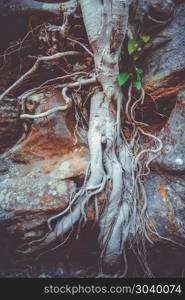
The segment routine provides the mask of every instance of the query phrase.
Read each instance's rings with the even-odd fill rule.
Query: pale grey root
[[[58,215],[52,217],[48,220],[48,224],[50,231],[45,239],[31,242],[30,246],[26,252],[32,252],[48,245],[63,236],[63,244],[66,240],[65,234],[72,230],[74,225],[80,220],[87,221],[86,210],[87,206],[94,203],[96,210],[96,220],[99,224],[100,231],[99,240],[101,250],[100,261],[100,267],[103,267],[104,263],[111,265],[119,262],[120,258],[125,252],[125,244],[131,235],[138,242],[140,235],[142,238],[142,248],[138,250],[139,258],[149,274],[150,272],[146,263],[144,253],[144,235],[146,235],[146,226],[145,213],[147,205],[147,201],[141,179],[141,175],[145,166],[148,167],[148,154],[152,153],[156,154],[161,148],[160,141],[156,140],[154,136],[139,131],[136,127],[136,122],[134,119],[133,107],[130,107],[132,86],[130,87],[126,108],[123,104],[123,97],[122,92],[117,83],[117,76],[119,73],[119,59],[122,45],[128,30],[128,19],[131,0],[80,0],[82,14],[90,45],[93,51],[95,67],[95,75],[91,78],[83,79],[79,82],[58,84],[56,88],[70,88],[79,87],[89,84],[96,83],[96,87],[93,91],[91,98],[89,126],[88,135],[88,142],[90,154],[90,164],[84,184],[80,190],[72,199],[68,207]],[[133,125],[133,138],[129,144],[121,133],[121,110],[124,109],[127,117]],[[145,135],[149,138],[154,139],[160,144],[156,149],[146,149],[142,150],[139,143],[141,135]],[[105,194],[105,203],[102,213],[98,215],[97,208],[97,201],[96,197],[103,190]],[[141,158],[145,157],[145,164],[143,168],[140,162]],[[143,101],[143,89],[141,95],[138,101]],[[54,219],[58,221],[52,229]],[[136,157],[134,153],[138,153]]]

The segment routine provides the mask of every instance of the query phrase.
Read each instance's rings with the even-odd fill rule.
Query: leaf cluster
[[[139,91],[142,87],[142,78],[143,70],[141,67],[141,59],[140,59],[144,52],[146,48],[151,47],[153,39],[157,37],[162,38],[169,41],[169,37],[161,35],[158,35],[158,30],[160,30],[159,25],[161,28],[160,24],[149,26],[145,28],[144,24],[139,24],[138,26],[140,33],[138,33],[136,38],[134,39],[128,39],[125,45],[124,46],[124,50],[122,50],[121,55],[124,56],[124,61],[126,61],[128,65],[127,67],[128,71],[119,73],[118,77],[117,78],[119,86],[121,87],[126,84],[129,80],[132,81],[134,87]]]
[[[138,60],[140,56],[139,53],[145,44],[149,42],[151,37],[149,36],[151,35],[140,35],[140,39],[139,40],[129,39],[127,45],[127,50],[129,57],[130,55],[133,63],[132,69],[131,67],[131,72],[121,72],[118,76],[118,83],[120,87],[123,86],[130,78],[133,82],[133,86],[138,90],[140,90],[142,86],[142,80],[141,75],[142,77],[143,72],[142,68],[141,68],[136,65],[136,61]],[[122,54],[123,55],[124,55],[123,51]]]

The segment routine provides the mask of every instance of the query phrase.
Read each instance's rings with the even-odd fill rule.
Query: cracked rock
[[[172,112],[168,121],[160,133],[159,137],[162,141],[163,145],[163,150],[162,148],[161,154],[156,160],[157,164],[162,168],[170,171],[181,172],[185,172],[185,142],[184,144],[185,138],[185,89],[178,94],[177,101],[176,105]]]

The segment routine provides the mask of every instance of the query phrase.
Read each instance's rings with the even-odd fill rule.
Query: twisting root
[[[78,41],[70,38],[67,38],[67,40],[71,41],[79,45],[84,49],[85,49],[87,53],[91,55],[93,58],[94,56],[94,55],[85,45]]]
[[[67,105],[71,105],[71,101],[66,92],[66,88],[79,88],[76,95],[82,87],[99,81],[100,85],[94,89],[91,99],[88,135],[88,141],[90,156],[90,162],[83,185],[77,193],[71,197],[67,208],[55,216],[50,217],[48,221],[49,233],[41,239],[29,242],[27,250],[19,250],[25,253],[31,253],[40,250],[54,242],[60,240],[58,245],[50,250],[55,249],[66,242],[74,229],[75,224],[79,224],[77,236],[82,222],[87,223],[87,208],[89,204],[93,204],[95,208],[95,220],[99,225],[100,232],[98,238],[101,250],[99,264],[101,275],[105,264],[111,266],[119,262],[123,256],[125,264],[125,270],[121,277],[125,276],[127,269],[127,262],[125,250],[125,245],[127,241],[136,254],[147,276],[152,276],[151,272],[146,260],[146,254],[145,239],[150,240],[146,230],[147,220],[146,215],[147,199],[141,176],[148,174],[149,170],[149,164],[162,148],[161,140],[142,129],[146,124],[135,120],[135,108],[138,103],[143,104],[145,95],[143,88],[139,97],[133,104],[132,89],[130,84],[126,106],[122,107],[122,93],[115,79],[119,72],[118,62],[122,44],[128,27],[128,19],[130,0],[100,1],[93,1],[98,8],[90,17],[87,13],[92,1],[81,0],[81,6],[88,37],[94,51],[95,73],[97,74],[90,78],[81,78],[75,82],[61,82],[53,84],[54,88],[63,88],[63,95]],[[121,137],[121,116],[122,108],[125,110],[125,117],[132,129],[130,141],[125,138],[123,131]],[[9,92],[37,69],[38,65],[44,58],[38,58],[34,66],[3,94],[0,99]],[[103,190],[105,197],[102,211],[98,207],[98,196]],[[143,149],[143,137],[148,141],[155,142],[155,148],[147,147]],[[45,83],[38,88],[28,91],[21,96],[22,99],[34,92],[46,87]],[[45,116],[60,109],[55,108],[44,113],[32,116],[32,118]],[[94,19],[100,17],[97,29],[94,25]],[[61,55],[66,55],[66,53],[55,54],[55,58]],[[84,49],[91,55],[92,53],[83,45]],[[52,60],[54,55],[46,59]],[[134,250],[137,245],[137,251]],[[25,113],[21,117],[25,117]]]
[[[50,89],[53,88],[57,89],[70,88],[74,88],[82,86],[84,86],[92,84],[97,83],[97,79],[95,74],[92,74],[92,77],[88,78],[78,78],[78,81],[72,82],[67,82],[62,84],[60,83],[55,83],[51,86],[52,85],[46,85],[46,84],[51,82],[49,81],[62,80],[68,78],[73,78],[73,76],[76,77],[76,75],[80,75],[83,73],[84,75],[84,72],[75,72],[75,73],[52,79],[45,82],[38,87],[31,89],[26,91],[18,97],[22,103],[23,102],[27,99],[25,98],[27,98],[35,93],[43,92],[44,91],[48,88]]]
[[[45,117],[49,115],[58,111],[63,111],[67,110],[69,106],[68,105],[64,105],[62,106],[58,106],[47,111],[39,114],[32,114],[34,115],[28,114],[22,114],[20,115],[20,119],[36,119]]]
[[[27,244],[28,250],[18,250],[24,253],[31,253],[42,249],[62,237],[62,242],[58,243],[55,247],[47,251],[55,249],[66,242],[71,234],[75,224],[81,220],[87,222],[86,208],[90,203],[94,203],[96,216],[95,221],[99,223],[100,229],[99,239],[101,251],[99,263],[100,273],[103,273],[103,269],[104,263],[112,264],[116,263],[125,251],[125,244],[128,239],[132,248],[135,249],[132,240],[134,235],[137,252],[138,259],[146,272],[148,276],[152,276],[151,272],[146,261],[145,252],[145,237],[150,241],[146,231],[146,221],[145,214],[147,206],[147,200],[146,195],[142,181],[143,171],[144,167],[141,167],[141,159],[145,158],[145,168],[149,171],[149,163],[152,159],[146,160],[146,154],[150,153],[157,154],[161,149],[162,145],[160,140],[151,134],[146,132],[138,126],[138,122],[134,118],[134,107],[130,111],[128,103],[126,113],[133,127],[133,131],[132,138],[130,142],[120,138],[120,132],[121,94],[116,92],[117,98],[117,112],[116,119],[109,109],[109,102],[106,95],[98,89],[92,97],[91,104],[88,136],[88,140],[90,152],[90,164],[87,170],[83,186],[80,189],[71,199],[67,208],[55,216],[50,217],[48,220],[49,233],[39,240],[32,241]],[[141,135],[153,140],[159,144],[157,148],[140,150],[140,137]],[[104,190],[105,192],[105,199],[104,206],[100,214],[97,203],[97,196]],[[66,89],[63,90],[64,99],[70,104],[70,99],[66,94]],[[125,276],[127,268],[126,254],[124,254],[125,268],[125,272],[121,276]],[[131,93],[129,88],[128,102],[131,104]],[[143,90],[141,95],[138,102],[143,100],[144,95]],[[52,225],[55,220],[54,228]],[[132,155],[137,152],[137,155]]]
[[[38,114],[30,115],[32,114],[21,114],[20,117],[22,119],[27,119],[25,118],[32,119],[36,119],[48,116],[49,115],[58,111],[64,111],[68,109],[69,109],[72,104],[72,102],[71,98],[68,97],[66,93],[68,89],[67,88],[63,88],[62,93],[64,99],[66,103],[66,105],[58,106],[51,109],[45,112]]]
[[[35,63],[30,70],[29,70],[24,74],[15,82],[5,91],[4,92],[0,97],[0,101],[13,90],[18,86],[23,83],[23,81],[32,75],[38,68],[41,62],[46,61],[51,61],[62,58],[62,57],[69,56],[73,56],[80,55],[80,53],[76,51],[66,51],[68,52],[59,53],[53,54],[55,55],[47,56],[42,56],[38,58],[37,59]]]

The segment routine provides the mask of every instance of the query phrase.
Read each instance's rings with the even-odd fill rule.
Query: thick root
[[[95,71],[92,77],[75,82],[56,84],[54,88],[72,88],[85,86],[99,82],[100,86],[92,90],[88,136],[88,142],[90,154],[90,163],[84,183],[80,190],[71,200],[67,208],[57,215],[48,219],[49,233],[42,239],[33,241],[28,244],[28,249],[22,253],[31,253],[44,248],[57,241],[58,245],[51,249],[55,249],[67,241],[76,223],[87,222],[87,208],[90,204],[94,204],[96,215],[96,221],[99,225],[100,231],[98,240],[100,244],[100,270],[102,274],[104,265],[115,265],[123,256],[125,263],[125,269],[127,269],[126,263],[125,246],[127,240],[133,246],[132,239],[136,240],[138,248],[138,257],[148,274],[150,273],[145,256],[145,240],[143,236],[147,237],[145,212],[147,207],[147,201],[142,182],[142,178],[151,161],[161,148],[160,140],[138,128],[143,125],[134,119],[134,109],[136,104],[144,101],[144,93],[143,89],[139,98],[132,107],[132,86],[130,86],[127,104],[123,107],[122,98],[122,93],[117,84],[116,78],[119,73],[119,67],[118,63],[122,44],[127,31],[130,0],[116,0],[98,1],[80,0],[84,21],[91,46],[94,53]],[[53,56],[38,58],[33,67],[6,91],[0,96],[0,100],[35,71],[42,60],[53,60]],[[127,141],[122,132],[121,136],[121,109],[125,110],[125,116],[132,126],[131,140]],[[141,144],[141,135],[158,143],[156,148],[142,149]],[[100,214],[96,196],[103,191],[105,195],[104,206]],[[54,59],[68,55],[74,55],[73,51],[55,54]],[[92,5],[94,9],[90,16],[89,11]],[[91,52],[86,48],[84,49],[92,56]],[[32,93],[40,88],[25,93]]]

